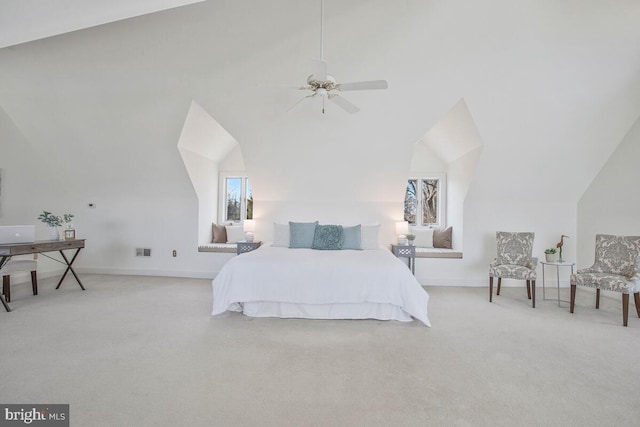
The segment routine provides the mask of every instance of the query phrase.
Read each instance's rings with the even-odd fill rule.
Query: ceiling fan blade
[[[319,81],[323,81],[327,80],[327,65],[326,61],[322,60],[313,60],[312,69],[313,78]]]
[[[287,112],[291,111],[295,107],[303,101],[308,98],[316,96],[315,95],[315,91],[313,94],[306,96],[300,99],[295,103],[289,107],[286,111]]]
[[[281,84],[258,84],[257,87],[280,87],[293,89],[302,90],[313,90],[313,87],[308,85],[301,85]]]
[[[357,112],[361,110],[356,106],[344,98],[338,95],[333,95],[329,97],[330,100],[346,111],[351,114],[357,113]]]
[[[337,84],[336,88],[341,91],[360,90],[388,89],[388,83],[384,80],[376,80],[374,81],[368,81],[356,82]]]

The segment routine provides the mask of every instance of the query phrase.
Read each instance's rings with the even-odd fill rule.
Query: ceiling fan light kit
[[[312,91],[311,95],[306,96],[298,101],[287,110],[288,111],[297,105],[305,99],[317,97],[322,98],[322,113],[324,113],[324,102],[327,98],[347,112],[353,114],[359,111],[359,108],[340,95],[338,92],[358,90],[370,90],[387,89],[388,85],[385,80],[365,81],[346,83],[337,83],[336,79],[331,75],[327,73],[327,64],[323,57],[323,30],[324,8],[324,0],[321,0],[320,35],[320,59],[312,61],[312,74],[307,77],[307,84],[298,88],[300,90],[307,90]]]

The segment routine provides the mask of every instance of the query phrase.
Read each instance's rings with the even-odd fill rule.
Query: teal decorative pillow
[[[361,224],[349,227],[343,227],[344,242],[341,249],[345,250],[349,249],[352,250],[362,250],[361,243]]]
[[[343,227],[339,225],[317,225],[315,229],[314,240],[313,238],[312,249],[325,250],[340,250],[343,248],[344,238]]]
[[[290,239],[289,248],[311,248],[314,240],[315,231],[318,221],[310,223],[289,222]]]

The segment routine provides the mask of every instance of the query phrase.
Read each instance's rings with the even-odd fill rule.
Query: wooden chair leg
[[[570,313],[574,313],[574,309],[576,292],[576,285],[571,284],[570,299]]]
[[[495,294],[500,295],[501,285],[501,277],[499,277],[497,283],[497,293]]]
[[[600,293],[600,288],[596,289],[596,303],[595,308],[598,309],[599,309]]]
[[[493,284],[493,278],[491,275],[489,278],[489,293],[490,293],[489,297],[489,301],[492,302]]]
[[[627,326],[628,322],[628,318],[629,298],[629,294],[627,293],[623,293],[622,296],[623,319],[623,326]]]
[[[8,302],[6,303],[11,302],[10,291],[10,277],[9,275],[5,275],[4,277],[3,275],[3,293],[5,297],[5,301]]]
[[[36,271],[31,271],[31,275],[32,287],[33,295],[38,295],[37,282],[37,275]]]
[[[528,299],[531,299],[530,281],[531,280],[526,280],[526,284],[527,294]]]
[[[635,294],[634,292],[634,299],[636,310],[639,318],[640,316],[640,292],[636,292]]]
[[[535,287],[536,283],[535,280],[532,280],[531,283],[531,289],[532,303],[532,307],[535,308]]]

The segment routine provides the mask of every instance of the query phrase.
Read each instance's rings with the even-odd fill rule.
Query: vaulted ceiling
[[[115,1],[58,0],[46,2],[13,0],[0,2],[0,64],[0,106],[35,148],[51,155],[101,156],[109,162],[132,167],[151,149],[159,150],[158,164],[175,162],[161,151],[174,148],[193,99],[214,117],[242,146],[247,166],[264,163],[274,148],[295,157],[305,156],[301,140],[310,139],[312,147],[322,146],[312,135],[320,133],[327,141],[343,130],[362,139],[349,149],[355,153],[370,148],[381,151],[378,162],[402,160],[437,121],[463,98],[485,146],[479,184],[499,192],[528,189],[530,196],[577,200],[640,114],[640,3],[634,0],[607,1],[603,0],[492,0],[483,2],[422,0],[327,0],[325,5],[324,52],[331,73],[343,81],[387,79],[390,90],[352,93],[348,96],[362,111],[350,116],[331,104],[323,117],[318,104],[308,101],[287,114],[286,110],[305,94],[271,84],[304,84],[312,59],[319,57],[320,0],[211,0],[202,2],[171,0]],[[88,178],[101,165],[81,166]],[[292,165],[292,177],[309,165]]]

